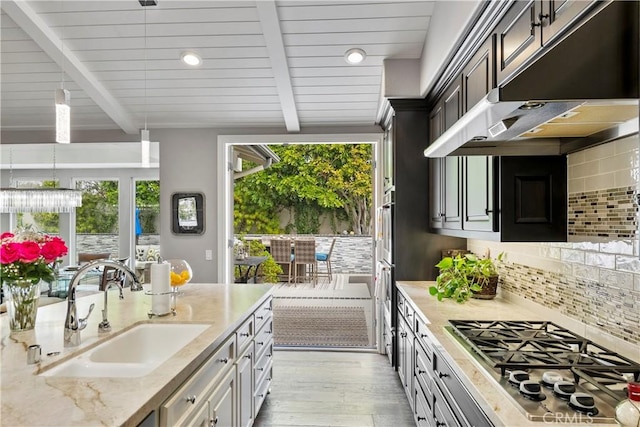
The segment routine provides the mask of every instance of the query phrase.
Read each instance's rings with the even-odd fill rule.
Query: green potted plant
[[[479,258],[473,254],[469,253],[464,255],[459,254],[454,257],[445,257],[435,266],[439,268],[439,274],[436,279],[436,285],[429,288],[429,292],[440,300],[444,298],[450,298],[460,303],[466,302],[470,298],[490,299],[495,297],[498,280],[498,272],[494,260],[489,257],[485,258]],[[503,252],[497,256],[497,261],[502,261]]]

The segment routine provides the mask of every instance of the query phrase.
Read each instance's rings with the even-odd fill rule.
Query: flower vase
[[[10,331],[17,332],[31,330],[35,328],[39,297],[41,292],[39,283],[34,284],[29,280],[16,280],[12,281],[5,281],[3,285],[3,290],[9,319]]]

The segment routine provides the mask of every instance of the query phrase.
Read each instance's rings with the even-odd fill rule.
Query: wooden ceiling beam
[[[279,20],[276,5],[274,0],[256,2],[258,13],[266,43],[277,88],[286,127],[288,132],[300,132],[300,126],[287,59]]]

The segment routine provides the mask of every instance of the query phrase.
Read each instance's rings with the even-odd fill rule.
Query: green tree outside
[[[291,228],[300,233],[317,233],[320,225],[319,218],[322,213],[328,213],[334,219],[338,217],[346,218],[355,234],[366,234],[370,232],[371,222],[372,168],[371,164],[372,148],[370,144],[312,144],[308,145],[272,146],[270,147],[282,160],[261,172],[236,180],[234,192],[234,220],[236,233],[261,233],[276,234],[283,231],[278,227],[278,216],[283,209],[290,209],[294,214],[294,222]],[[247,169],[255,165],[246,165]]]

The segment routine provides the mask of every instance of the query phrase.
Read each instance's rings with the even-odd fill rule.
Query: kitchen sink
[[[94,377],[141,377],[147,375],[171,357],[211,325],[205,324],[144,323],[136,326],[81,354],[41,374],[45,376]]]

